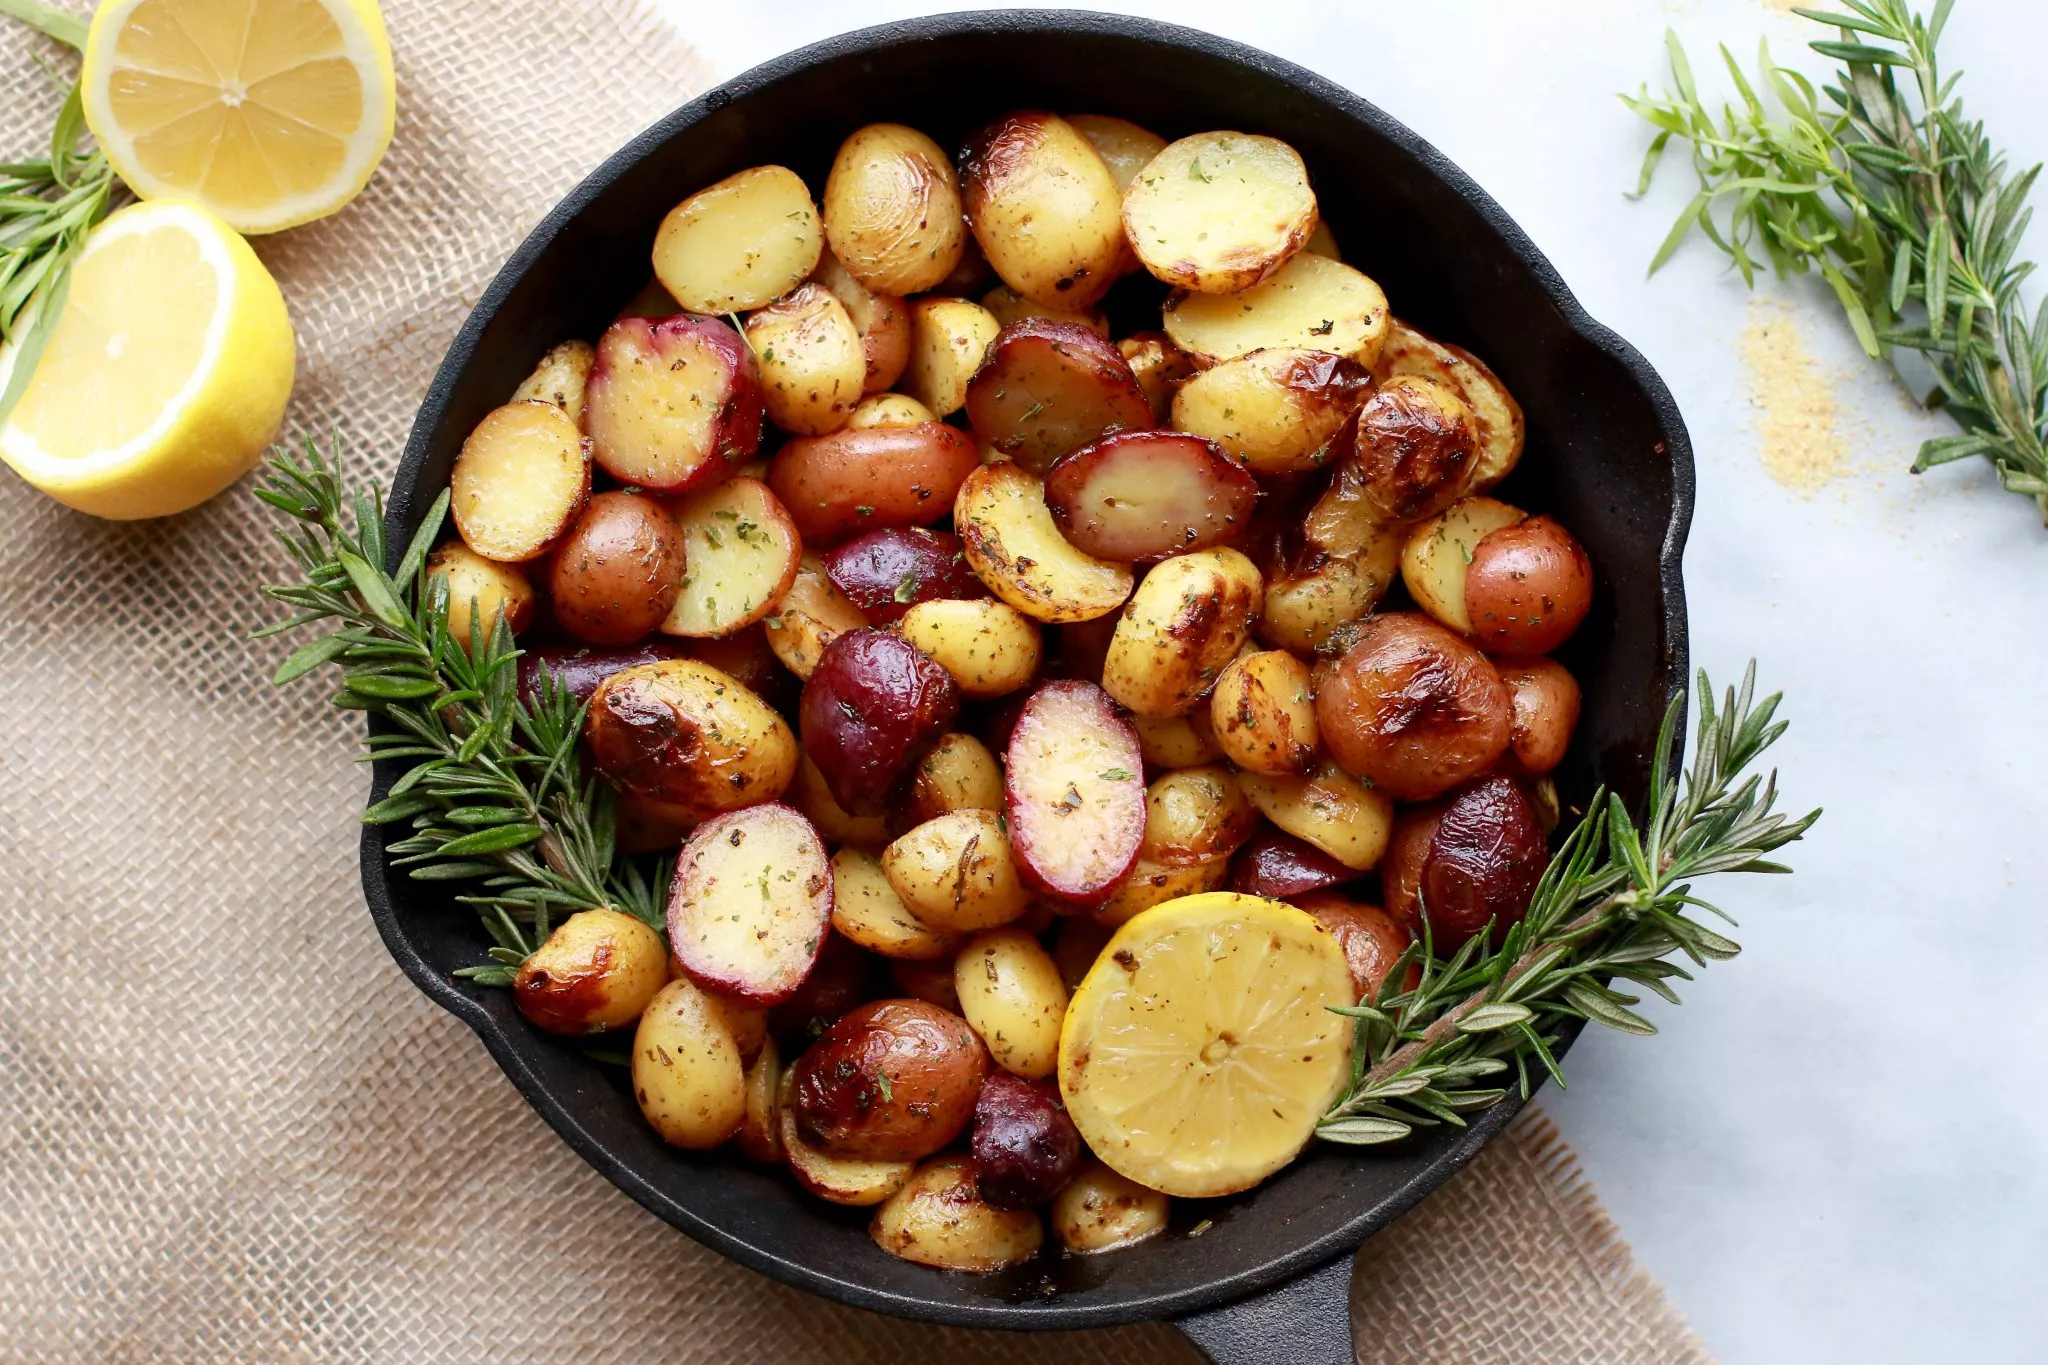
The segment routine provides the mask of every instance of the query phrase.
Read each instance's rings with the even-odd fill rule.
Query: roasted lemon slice
[[[272,232],[326,216],[352,200],[370,178],[392,139],[396,86],[388,37],[375,0],[104,0],[96,12],[86,46],[81,88],[85,119],[113,167],[142,198],[178,198],[202,204],[244,234]]]
[[[1118,929],[1072,997],[1061,1035],[1058,1078],[1068,1111],[1094,1154],[1126,1178],[1173,1196],[1210,1197],[1248,1189],[1283,1167],[1299,1153],[1348,1074],[1350,1021],[1327,1007],[1354,1003],[1355,993],[1341,948],[1307,913],[1277,902],[1225,891],[1185,896],[1140,913]]]

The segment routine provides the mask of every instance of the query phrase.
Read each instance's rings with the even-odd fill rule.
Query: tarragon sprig
[[[2014,259],[2031,217],[2027,199],[2040,167],[2007,178],[2005,163],[1955,95],[1958,76],[1942,74],[1935,51],[1954,0],[1940,0],[1924,20],[1902,0],[1842,0],[1844,12],[1799,9],[1795,13],[1840,30],[1840,39],[1811,42],[1813,51],[1844,63],[1833,83],[1820,89],[1760,48],[1758,85],[1752,85],[1725,46],[1721,53],[1742,100],[1715,115],[1699,95],[1683,47],[1667,34],[1672,81],[1663,98],[1621,97],[1656,129],[1636,192],[1646,191],[1670,142],[1689,142],[1699,187],[1653,259],[1653,274],[1695,228],[1729,256],[1748,284],[1764,259],[1781,275],[1816,270],[1829,283],[1866,353],[1890,361],[1899,350],[1919,353],[1933,373],[1929,405],[1945,407],[1962,431],[1923,443],[1914,472],[1978,455],[1990,461],[2006,489],[2032,497],[2048,519],[2048,297],[2030,314],[2019,291],[2034,265]]]
[[[308,441],[302,455],[279,450],[255,496],[295,519],[279,536],[303,572],[302,582],[263,589],[296,613],[259,636],[317,624],[339,626],[289,655],[274,677],[282,685],[333,662],[345,670],[334,706],[376,714],[388,723],[365,739],[365,761],[388,759],[412,765],[362,817],[367,824],[410,823],[411,835],[388,846],[393,862],[416,880],[472,883],[475,889],[456,898],[477,908],[494,942],[493,964],[459,971],[483,984],[504,985],[560,918],[589,907],[619,908],[663,929],[659,892],[666,878],[615,855],[613,799],[604,784],[584,776],[578,746],[586,709],[542,669],[535,698],[523,699],[517,686],[518,653],[502,613],[486,626],[471,609],[468,647],[448,628],[446,582],[426,574],[426,561],[447,513],[447,491],[430,507],[395,570],[387,574],[382,502],[369,493],[344,494],[336,465]]]
[[[1787,872],[1766,855],[1802,836],[1821,812],[1794,819],[1776,813],[1776,779],[1746,772],[1786,728],[1774,718],[1779,696],[1755,702],[1753,662],[1738,689],[1730,689],[1719,707],[1704,672],[1698,683],[1698,728],[1692,767],[1679,785],[1670,780],[1683,698],[1674,698],[1660,729],[1645,817],[1639,826],[1619,797],[1602,789],[1549,864],[1523,920],[1504,934],[1497,949],[1482,932],[1442,961],[1426,934],[1387,975],[1388,983],[1403,982],[1412,963],[1420,977],[1412,987],[1383,991],[1368,1003],[1338,1011],[1355,1019],[1351,1082],[1317,1127],[1326,1140],[1364,1145],[1400,1140],[1418,1126],[1463,1125],[1463,1115],[1499,1102],[1509,1088],[1480,1083],[1512,1071],[1519,1094],[1529,1094],[1532,1062],[1563,1085],[1554,1050],[1563,1024],[1582,1018],[1634,1034],[1655,1033],[1654,1025],[1630,1008],[1641,1000],[1611,983],[1634,984],[1676,1003],[1670,980],[1691,977],[1672,957],[1681,954],[1697,966],[1735,956],[1739,945],[1691,916],[1696,910],[1728,918],[1693,892],[1695,880],[1719,872]]]

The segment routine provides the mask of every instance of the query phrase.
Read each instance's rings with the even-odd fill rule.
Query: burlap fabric
[[[116,526],[68,512],[0,473],[0,757],[0,1358],[10,1361],[331,1360],[922,1361],[1192,1361],[1196,1353],[1168,1327],[1031,1339],[922,1327],[824,1304],[722,1261],[638,1209],[556,1141],[464,1028],[420,998],[383,953],[363,909],[353,860],[365,771],[351,765],[355,725],[326,711],[317,686],[279,693],[265,682],[281,647],[245,638],[272,615],[253,585],[285,571],[262,512],[242,490],[175,520]],[[700,59],[635,0],[386,0],[403,98],[391,159],[357,204],[337,218],[258,244],[289,296],[303,352],[290,429],[342,432],[359,476],[387,477],[430,373],[481,285],[551,201],[623,139],[710,79]],[[1356,1291],[1365,1358],[1375,1361],[1698,1360],[1703,1354],[1618,1241],[1546,1122],[1530,1118],[1365,1255]],[[0,36],[0,151],[35,145],[57,94],[33,56],[68,70],[67,56],[10,26]]]

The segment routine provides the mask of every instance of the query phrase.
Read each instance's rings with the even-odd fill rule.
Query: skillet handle
[[[1173,1320],[1174,1324],[1216,1365],[1357,1365],[1350,1324],[1350,1290],[1356,1252],[1347,1252],[1324,1266],[1262,1294]]]

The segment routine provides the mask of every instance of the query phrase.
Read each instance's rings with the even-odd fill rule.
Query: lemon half
[[[351,201],[367,182],[390,144],[395,120],[395,80],[389,40],[375,0],[104,0],[94,15],[85,51],[81,93],[86,121],[116,172],[143,199],[181,199],[201,204],[243,233],[268,233],[323,217]]]
[[[1355,991],[1341,947],[1307,913],[1278,902],[1224,891],[1182,897],[1140,913],[1118,929],[1072,997],[1060,1037],[1059,1083],[1067,1109],[1094,1155],[1126,1178],[1172,1196],[1211,1197],[1249,1189],[1295,1159],[1348,1075],[1351,1021],[1327,1007],[1354,1003]]]
[[[192,205],[156,201],[125,207],[94,229],[72,273],[67,301],[34,373],[0,433],[0,456],[30,483],[68,506],[103,517],[131,519],[179,513],[220,492],[255,465],[279,427],[295,376],[294,337],[280,289],[245,241],[216,217]],[[0,393],[7,388],[18,352],[0,347]]]

